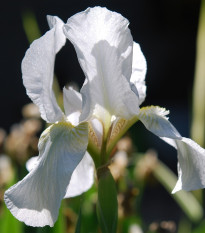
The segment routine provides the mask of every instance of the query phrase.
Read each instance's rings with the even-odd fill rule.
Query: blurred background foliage
[[[184,1],[154,1],[148,0],[126,1],[47,1],[42,1],[26,1],[4,2],[1,8],[2,33],[1,74],[1,107],[0,152],[0,233],[70,233],[74,232],[89,233],[99,232],[96,211],[97,189],[96,184],[87,192],[77,197],[63,200],[58,220],[54,227],[34,228],[26,226],[14,218],[7,209],[3,201],[4,191],[27,174],[25,163],[29,158],[38,154],[37,144],[40,134],[45,127],[45,123],[41,120],[37,107],[29,102],[21,81],[20,64],[26,50],[31,42],[47,31],[46,14],[57,15],[66,22],[67,18],[89,6],[100,5],[123,14],[131,22],[130,26],[133,37],[141,46],[148,63],[147,84],[148,91],[145,105],[155,104],[171,110],[171,121],[183,136],[189,137],[189,125],[191,129],[191,135],[201,146],[205,146],[205,38],[205,1],[190,0]],[[161,233],[165,232],[176,233],[200,233],[205,232],[204,210],[204,192],[200,190],[190,193],[181,191],[174,195],[170,194],[176,182],[176,166],[177,160],[175,150],[150,134],[139,123],[133,126],[130,130],[117,144],[110,169],[116,182],[118,193],[118,233]],[[54,89],[58,102],[62,106],[62,86],[71,85],[78,89],[84,81],[83,74],[79,67],[75,53],[68,41],[65,47],[57,56],[55,70]]]

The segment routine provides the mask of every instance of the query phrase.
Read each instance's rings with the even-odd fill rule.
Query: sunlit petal
[[[49,16],[48,19],[49,24],[52,28],[44,35],[40,38],[34,41],[29,48],[26,53],[22,63],[23,82],[26,89],[28,95],[31,99],[39,108],[42,118],[48,122],[53,123],[61,119],[62,117],[62,113],[57,103],[52,89],[55,55],[64,44],[66,39],[63,33],[62,28],[64,24],[58,17],[53,17]]]
[[[64,104],[65,113],[69,122],[70,122],[75,126],[79,124],[79,121],[82,110],[82,97],[80,93],[76,91],[72,88],[71,87],[68,89],[64,88],[63,90],[63,94]]]
[[[160,138],[171,146],[175,148],[176,150],[177,148],[177,147],[176,143],[174,139],[164,137],[160,137]]]
[[[88,152],[86,152],[82,159],[73,172],[64,198],[67,198],[77,196],[88,190],[92,185],[94,181],[94,165],[93,161]],[[26,167],[29,172],[37,166],[40,161],[38,161],[38,156],[36,156],[29,159],[26,164]]]
[[[76,112],[81,112],[82,110],[82,98],[81,94],[73,89],[74,88],[69,87],[69,89],[64,88],[63,91],[64,108],[65,110],[66,116],[68,116],[73,113]]]
[[[176,185],[172,193],[174,193],[182,189],[187,191],[194,190],[202,188],[205,188],[205,173],[204,169],[205,165],[205,150],[192,140],[188,138],[181,137],[172,124],[167,120],[169,119],[164,116],[169,113],[162,108],[151,106],[153,107],[142,108],[139,118],[148,130],[149,130],[158,136],[172,146],[177,149],[178,155],[178,180]]]
[[[27,225],[36,226],[44,226],[46,225],[53,226],[58,217],[58,213],[61,202],[65,195],[73,172],[85,154],[87,148],[88,138],[88,128],[86,123],[83,123],[74,128],[70,123],[62,122],[54,125],[45,130],[40,139],[39,144],[39,153],[37,165],[33,167],[30,173],[22,180],[5,192],[5,202],[8,208],[15,217],[21,221],[25,222]],[[76,191],[78,185],[76,182]]]
[[[145,100],[146,94],[145,75],[146,75],[147,67],[146,61],[144,56],[140,48],[139,44],[138,44],[134,42],[133,45],[133,54],[132,69],[132,73],[130,81],[134,86],[132,89],[135,93],[135,87],[137,89],[137,93],[139,96],[139,104],[140,104]]]
[[[148,130],[160,137],[165,137],[177,139],[182,137],[180,135],[173,125],[169,122],[167,117],[165,116],[170,113],[166,109],[158,107],[159,106],[152,106],[148,107],[145,107],[140,109],[140,113],[139,113],[138,117]]]
[[[68,19],[67,23],[64,31],[67,37],[73,44],[76,50],[79,61],[86,77],[86,81],[81,91],[83,98],[83,109],[81,117],[81,120],[87,119],[91,114],[102,120],[104,122],[111,120],[107,118],[111,115],[120,116],[124,118],[129,118],[139,112],[139,105],[138,98],[131,89],[129,81],[132,69],[132,52],[133,42],[131,34],[128,28],[128,21],[118,13],[109,11],[105,8],[96,7],[94,8],[90,8],[83,12],[79,13]]]
[[[204,169],[205,165],[205,150],[192,140],[188,138],[183,137],[181,140],[177,140],[169,139],[169,141],[165,140],[168,143],[177,149],[178,153],[178,180],[175,187],[172,192],[173,193],[178,192],[176,191],[184,190],[189,191],[198,189],[205,188],[205,173]]]

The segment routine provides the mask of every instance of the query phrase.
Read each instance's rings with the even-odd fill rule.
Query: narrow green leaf
[[[116,233],[118,216],[118,209],[117,196],[116,185],[114,180],[108,168],[105,168],[98,170],[98,181],[99,179],[98,188],[98,194],[97,211],[98,219],[100,227],[101,227],[102,233]]]
[[[178,224],[178,229],[177,233],[193,233],[192,230],[192,223],[185,217],[184,217],[181,219],[180,220]]]
[[[202,0],[200,9],[198,27],[197,37],[196,50],[196,62],[195,67],[194,84],[193,88],[192,107],[192,116],[191,135],[192,139],[197,142],[197,143],[203,147],[205,146],[205,101],[201,101],[205,99],[205,43],[205,0]],[[201,203],[203,202],[203,190],[197,190],[193,192],[195,193],[194,194]]]
[[[81,233],[81,225],[82,213],[81,209],[80,209],[77,222],[76,226],[75,233]]]
[[[192,122],[191,133],[192,138],[199,144],[204,147],[205,143],[205,101],[204,103],[205,95],[205,42],[205,0],[202,0],[201,3],[199,19],[198,27],[197,40],[197,46],[195,72],[194,82],[193,95],[193,103],[192,114],[193,118]]]
[[[40,37],[41,35],[41,33],[35,16],[33,12],[31,11],[25,11],[24,13],[23,11],[22,17],[22,21],[24,30],[26,35],[29,42],[30,43],[34,42],[32,41]]]
[[[173,199],[177,202],[184,212],[189,218],[192,222],[197,222],[202,219],[203,215],[203,208],[195,197],[191,192],[180,191],[172,195]],[[176,176],[166,165],[159,161],[158,162],[158,163],[155,168],[154,167],[153,173],[158,180],[165,188],[170,194],[177,181],[177,177]]]

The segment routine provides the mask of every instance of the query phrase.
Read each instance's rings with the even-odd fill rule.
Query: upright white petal
[[[69,122],[70,122],[75,126],[79,124],[79,120],[82,110],[82,98],[81,94],[77,91],[70,87],[69,89],[64,88],[63,91],[63,95],[64,105],[65,113]]]
[[[202,188],[205,188],[205,149],[201,148],[197,143],[192,140],[188,138],[181,137],[172,124],[168,120],[165,116],[166,112],[163,108],[156,107],[152,106],[153,107],[142,108],[142,109],[139,115],[139,118],[148,130],[149,130],[158,136],[169,144],[177,149],[178,155],[178,180],[176,185],[172,193],[174,193],[182,189],[187,191],[194,190]]]
[[[81,112],[82,110],[82,98],[81,94],[77,91],[70,87],[68,89],[64,87],[63,92],[64,107],[66,115],[67,116],[68,116],[74,112]]]
[[[87,148],[88,138],[88,128],[86,123],[82,123],[76,127],[73,127],[70,123],[60,122],[49,127],[42,135],[39,142],[39,154],[38,163],[24,179],[6,191],[4,197],[6,205],[11,212],[18,220],[22,221],[31,226],[44,226],[46,225],[53,226],[57,219],[61,201],[65,195],[73,172],[84,156]],[[76,183],[76,190],[78,186],[78,183]],[[79,190],[82,190],[81,186]]]
[[[65,45],[66,39],[66,38],[63,32],[63,27],[64,23],[59,17],[55,16],[47,15],[47,18],[48,24],[51,30],[54,29],[54,39],[53,37],[54,42],[53,44],[55,53],[58,53],[63,46]]]
[[[78,125],[80,120],[80,118],[79,120],[82,110],[82,97],[80,93],[71,88],[67,89],[65,87],[63,91],[64,97],[64,107],[65,111],[68,121],[72,123],[74,125]],[[89,131],[90,143],[94,143],[93,147],[94,146],[97,146],[98,149],[102,148],[101,147],[103,132],[103,128],[102,124],[98,119],[94,118],[91,118],[89,122]]]
[[[139,105],[138,98],[131,89],[129,80],[131,75],[132,67],[132,52],[133,42],[131,34],[128,28],[128,21],[119,14],[100,7],[93,8],[90,8],[83,12],[79,13],[68,19],[67,23],[64,27],[65,36],[74,44],[80,64],[86,76],[86,80],[82,89],[81,90],[83,97],[83,108],[81,118],[81,120],[85,120],[91,115],[93,115],[104,122],[108,121],[111,114],[125,118],[129,118],[139,112]]]
[[[134,42],[133,45],[133,52],[132,69],[132,73],[130,81],[133,84],[132,89],[135,93],[136,92],[137,89],[137,93],[139,96],[139,104],[140,104],[145,100],[146,94],[145,75],[146,77],[147,66],[145,58],[140,48],[139,44],[138,44]],[[136,87],[136,90],[135,89]]]
[[[28,95],[31,99],[39,108],[42,118],[48,122],[53,123],[62,119],[62,113],[57,103],[52,89],[53,81],[54,69],[55,55],[61,48],[65,43],[66,39],[63,32],[62,28],[64,24],[58,17],[53,17],[49,16],[48,19],[49,24],[52,28],[44,35],[40,38],[34,41],[28,49],[22,62],[22,66],[23,82],[26,89]]]

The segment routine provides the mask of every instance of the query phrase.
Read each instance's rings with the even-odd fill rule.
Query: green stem
[[[107,138],[104,138],[102,144],[100,157],[101,165],[102,166],[107,163],[107,159],[108,157],[106,153],[107,142]]]
[[[118,209],[117,196],[116,185],[114,180],[108,167],[104,166],[105,167],[102,167],[97,170],[98,184],[98,195],[97,210],[97,214],[100,227],[101,227],[102,233],[116,233],[117,228],[118,214]]]

